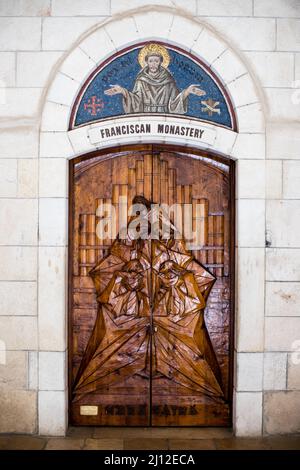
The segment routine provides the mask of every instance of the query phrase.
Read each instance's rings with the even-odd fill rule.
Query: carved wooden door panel
[[[70,165],[70,293],[69,297],[70,319],[70,417],[73,424],[93,425],[176,426],[225,426],[230,424],[231,379],[231,352],[233,292],[233,232],[234,216],[232,208],[233,180],[233,166],[225,160],[210,157],[202,152],[188,153],[184,150],[147,145],[142,148],[134,147],[112,153],[78,159]],[[127,210],[134,203],[134,209]]]

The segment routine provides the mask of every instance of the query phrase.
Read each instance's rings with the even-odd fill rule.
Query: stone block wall
[[[237,179],[238,250],[237,263],[241,274],[238,279],[236,346],[235,403],[234,425],[238,435],[252,435],[300,432],[300,1],[290,0],[136,0],[0,0],[0,224],[0,432],[12,432],[64,434],[67,421],[65,412],[66,388],[66,274],[67,208],[65,198],[67,183],[67,163],[62,155],[76,156],[70,143],[64,139],[54,145],[47,133],[39,140],[40,124],[45,95],[53,80],[55,72],[86,31],[91,30],[111,16],[125,16],[130,9],[148,7],[154,11],[164,5],[181,14],[196,18],[213,29],[217,35],[231,45],[257,84],[266,120],[266,135],[257,134],[250,146],[246,136],[240,138],[234,148],[235,157],[240,157]],[[240,105],[249,101],[252,91],[243,85],[243,79],[228,84],[229,90],[239,88]],[[219,58],[227,75],[223,77],[228,83],[235,64],[224,54]],[[72,83],[70,79],[69,97],[65,91],[60,100],[69,100],[72,95]],[[251,302],[242,302],[245,291],[253,293]],[[178,43],[186,32],[177,27]],[[253,128],[255,133],[256,118],[254,105]],[[48,287],[56,296],[45,295]],[[60,330],[63,334],[57,334],[58,323],[62,323]],[[65,230],[56,230],[57,225],[64,226]],[[266,137],[266,150],[261,143]]]

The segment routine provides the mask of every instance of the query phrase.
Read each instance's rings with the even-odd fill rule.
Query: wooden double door
[[[231,422],[231,360],[233,293],[234,174],[232,162],[197,151],[192,152],[180,147],[146,145],[120,148],[79,158],[70,163],[69,351],[70,422],[79,425],[186,426],[228,426]]]

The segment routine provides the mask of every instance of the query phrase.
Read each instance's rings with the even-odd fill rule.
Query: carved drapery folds
[[[74,388],[74,397],[75,401],[90,393],[103,390],[136,374],[150,380],[163,376],[174,383],[215,400],[223,400],[223,394],[219,367],[205,324],[203,311],[210,291],[216,278],[198,262],[186,249],[184,239],[132,239],[128,236],[126,240],[116,239],[109,250],[108,255],[101,259],[89,273],[94,282],[97,294],[98,312],[95,324],[78,372]],[[145,200],[145,206],[149,208],[150,202]]]

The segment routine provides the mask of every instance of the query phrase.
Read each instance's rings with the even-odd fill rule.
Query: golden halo
[[[143,47],[140,51],[138,57],[138,61],[141,67],[143,68],[146,66],[145,59],[146,56],[152,54],[154,55],[157,54],[161,55],[163,58],[162,66],[166,68],[167,68],[170,62],[170,57],[169,53],[166,48],[158,44],[154,43],[150,43]]]

